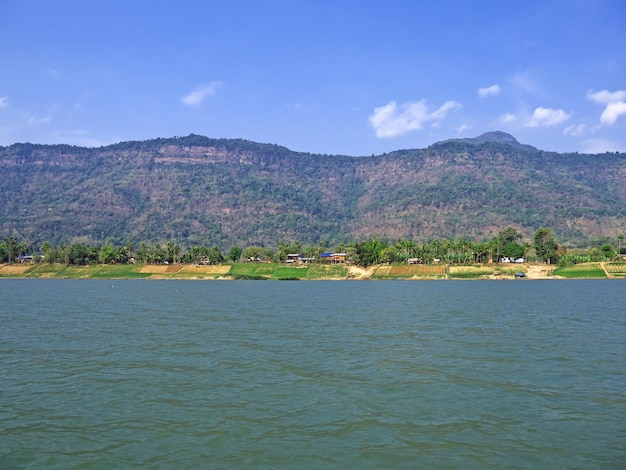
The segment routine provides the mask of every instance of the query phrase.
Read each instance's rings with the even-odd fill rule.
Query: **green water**
[[[620,281],[348,281],[338,282],[1,280],[0,289],[0,468],[457,468],[626,468],[626,285]]]

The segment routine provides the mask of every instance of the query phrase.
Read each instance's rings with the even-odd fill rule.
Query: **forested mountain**
[[[235,245],[274,245],[279,241],[327,244],[372,237],[426,241],[436,238],[464,238],[478,241],[492,237],[504,227],[513,226],[530,239],[537,228],[551,227],[562,243],[576,243],[604,236],[614,238],[626,225],[626,153],[608,153],[595,155],[547,153],[520,143],[507,133],[493,132],[471,139],[456,139],[437,143],[425,149],[401,150],[379,156],[355,157],[299,153],[280,146],[240,140],[212,139],[198,135],[122,143],[94,149],[62,145],[17,144],[0,148],[0,234],[30,241],[114,243],[173,240],[183,244],[217,245],[226,248]]]

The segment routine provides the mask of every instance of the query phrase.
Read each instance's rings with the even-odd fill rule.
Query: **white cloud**
[[[601,115],[600,120],[602,124],[613,125],[619,116],[626,114],[626,102],[609,103]]]
[[[470,126],[466,124],[463,124],[456,128],[456,130],[457,134],[461,134],[471,129],[471,127]]]
[[[506,114],[501,115],[498,120],[500,123],[504,123],[504,124],[513,122],[516,120],[516,116],[514,114],[508,113],[504,113]]]
[[[6,97],[0,97],[0,109],[3,109],[8,107],[9,105],[8,98]]]
[[[460,103],[453,101],[447,101],[439,108],[432,113],[430,117],[436,121],[439,122],[444,119],[449,112],[457,108],[461,107]]]
[[[605,90],[594,92],[590,89],[587,93],[587,98],[598,104],[607,105],[599,118],[602,125],[613,125],[621,115],[626,115],[626,91],[622,90],[619,90],[612,92]]]
[[[210,83],[206,85],[199,86],[191,92],[186,95],[181,99],[182,103],[188,106],[196,106],[202,103],[204,99],[216,93],[217,89],[221,83],[216,81]]]
[[[567,121],[571,116],[561,109],[554,109],[541,107],[537,107],[531,116],[526,122],[526,127],[545,127],[555,125]]]
[[[500,91],[500,89],[499,85],[492,85],[492,86],[484,88],[479,88],[478,90],[478,94],[482,99],[482,97],[493,96],[499,95]]]
[[[393,137],[405,134],[409,132],[421,129],[426,123],[431,122],[435,125],[440,123],[447,115],[451,111],[462,106],[460,103],[453,101],[448,101],[433,112],[424,99],[417,102],[409,102],[399,105],[393,100],[386,105],[381,107],[375,108],[373,112],[369,117],[369,123],[376,131],[377,138],[386,138]]]
[[[588,127],[585,123],[581,123],[575,125],[569,126],[564,129],[564,134],[566,135],[573,136],[577,136],[586,135],[588,132]]]
[[[626,91],[620,90],[612,92],[605,90],[594,92],[590,89],[587,93],[587,98],[599,104],[608,104],[626,100]]]
[[[26,121],[29,126],[37,126],[37,125],[50,123],[53,119],[49,116],[42,116],[44,117],[32,115],[28,117]]]

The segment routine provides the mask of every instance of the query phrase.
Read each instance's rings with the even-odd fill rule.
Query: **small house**
[[[287,254],[286,264],[287,263],[298,263],[303,261],[304,255],[302,254]]]
[[[347,260],[347,253],[342,253],[327,252],[320,254],[320,257],[323,262],[327,262],[333,264],[345,264]]]

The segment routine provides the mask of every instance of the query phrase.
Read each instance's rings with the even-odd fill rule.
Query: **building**
[[[347,253],[341,253],[328,252],[320,254],[320,259],[324,262],[335,264],[345,264],[347,261]]]

